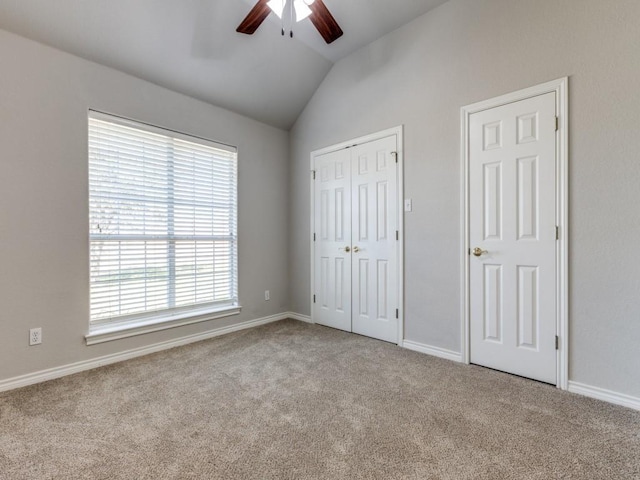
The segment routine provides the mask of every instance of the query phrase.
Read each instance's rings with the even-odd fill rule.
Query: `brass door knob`
[[[353,247],[353,249],[354,253],[358,253],[360,250],[361,249],[357,246]]]
[[[339,250],[346,251],[344,252],[349,253],[351,250],[349,246],[347,246],[343,248],[339,248]]]
[[[480,257],[482,254],[487,253],[489,253],[485,250],[480,249],[482,248],[476,247],[473,250],[473,255]]]

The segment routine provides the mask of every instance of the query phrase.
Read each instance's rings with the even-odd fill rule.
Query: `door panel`
[[[484,264],[484,310],[483,314],[484,322],[484,331],[483,340],[502,344],[503,336],[502,307],[502,265],[494,265]]]
[[[395,317],[395,310],[398,306],[398,244],[395,233],[397,227],[397,165],[395,161],[396,137],[392,136],[357,146],[351,149],[353,161],[352,179],[354,216],[359,220],[353,223],[353,298],[357,299],[353,313],[353,332],[391,342],[398,342],[398,321]]]
[[[343,150],[326,154],[316,158],[317,177],[315,184],[315,198],[316,212],[314,216],[316,243],[314,251],[316,296],[314,307],[314,318],[317,323],[351,332],[351,256],[350,252],[351,240],[351,203],[350,186],[351,168],[349,151]]]
[[[470,255],[470,322],[471,362],[550,383],[556,384],[556,355],[555,346],[556,324],[556,207],[555,192],[556,170],[555,92],[473,114],[470,118],[469,210],[470,214],[470,247],[480,249],[481,256]]]

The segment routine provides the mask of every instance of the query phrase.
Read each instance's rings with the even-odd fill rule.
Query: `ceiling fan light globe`
[[[294,0],[294,7],[296,15],[296,21],[299,22],[310,16],[312,12],[307,5],[305,0]]]
[[[286,1],[287,0],[271,0],[267,2],[267,4],[271,9],[279,18],[283,17]]]

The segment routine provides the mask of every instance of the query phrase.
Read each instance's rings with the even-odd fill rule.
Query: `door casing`
[[[556,247],[556,333],[559,338],[557,354],[557,387],[564,390],[568,388],[569,331],[568,324],[568,291],[568,153],[568,76],[559,79],[463,107],[461,111],[461,227],[461,306],[461,347],[463,363],[470,363],[470,293],[469,192],[469,134],[470,116],[475,113],[551,92],[556,93],[556,110],[558,118],[558,129],[556,133],[556,223],[559,235]]]
[[[314,230],[315,200],[314,180],[315,166],[315,158],[321,155],[395,135],[397,140],[396,155],[398,166],[397,212],[399,236],[398,241],[398,293],[398,345],[403,347],[404,331],[404,219],[403,210],[404,200],[403,173],[404,169],[403,138],[403,125],[395,127],[346,141],[311,152],[310,157],[310,250],[310,271],[311,275],[310,282],[310,301],[311,323],[315,323],[313,316],[313,298],[316,290],[315,281],[315,253]]]

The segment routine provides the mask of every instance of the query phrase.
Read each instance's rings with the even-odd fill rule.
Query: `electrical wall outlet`
[[[269,290],[265,290],[265,295],[264,293],[265,301],[269,301],[270,299],[270,292]]]
[[[30,329],[29,340],[29,344],[30,346],[37,345],[42,343],[42,328],[32,328],[34,329]]]

